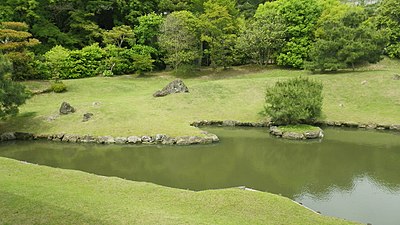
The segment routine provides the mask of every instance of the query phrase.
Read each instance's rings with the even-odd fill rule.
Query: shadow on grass
[[[41,116],[37,116],[37,112],[24,112],[15,116],[8,118],[0,123],[0,133],[9,132],[15,132],[19,131],[24,132],[28,132],[35,133],[36,131],[45,129],[49,127],[49,124],[45,122],[45,118]]]

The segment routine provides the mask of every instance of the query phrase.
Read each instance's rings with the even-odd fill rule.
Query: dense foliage
[[[364,1],[342,0],[279,0],[271,1],[249,0],[159,0],[139,1],[117,0],[31,0],[27,1],[15,0],[4,0],[0,6],[0,49],[13,64],[13,79],[36,79],[57,77],[64,78],[79,78],[100,75],[110,76],[127,73],[140,73],[154,69],[165,69],[167,65],[175,69],[181,66],[208,66],[226,68],[233,65],[256,63],[263,65],[271,63],[287,67],[326,70],[334,70],[354,67],[365,62],[374,63],[381,59],[381,54],[386,54],[392,57],[400,57],[400,5],[397,0]]]
[[[21,85],[12,81],[9,77],[12,70],[12,66],[10,61],[4,56],[0,53],[0,118],[2,119],[9,115],[15,115],[18,111],[18,106],[24,104],[29,95],[25,92],[25,88]]]
[[[322,83],[317,82],[309,79],[299,77],[301,78],[294,78],[286,81],[278,82],[272,87],[267,89],[265,98],[266,102],[265,108],[265,112],[275,124],[282,125],[304,123],[310,123],[316,120],[321,114],[323,97],[322,96]]]
[[[316,40],[312,45],[310,53],[310,61],[307,66],[311,70],[319,69],[323,71],[328,70],[334,71],[350,67],[354,69],[358,65],[363,64],[367,62],[372,63],[378,62],[381,58],[386,41],[386,38],[383,32],[375,30],[370,21],[367,21],[367,12],[361,7],[352,7],[345,5],[339,5],[326,10],[325,14],[321,16],[316,35]]]

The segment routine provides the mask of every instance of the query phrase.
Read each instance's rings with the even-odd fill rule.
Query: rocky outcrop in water
[[[168,84],[168,85],[161,90],[157,91],[152,95],[155,97],[162,97],[170,94],[177,93],[185,93],[189,92],[189,90],[182,80],[178,79],[177,79]]]
[[[325,135],[323,135],[323,130],[319,128],[317,130],[313,130],[301,132],[288,131],[284,131],[278,127],[276,126],[271,126],[270,128],[270,132],[272,135],[286,139],[295,140],[315,139],[321,138]]]

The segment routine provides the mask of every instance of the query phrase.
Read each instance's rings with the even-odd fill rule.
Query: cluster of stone
[[[318,130],[309,131],[301,132],[287,132],[283,131],[276,126],[271,126],[270,128],[270,132],[272,135],[286,139],[297,140],[314,139],[318,139],[324,137],[323,130],[319,128]]]
[[[190,125],[193,126],[197,127],[204,126],[223,126],[232,127],[236,126],[255,127],[269,127],[271,124],[271,122],[244,122],[232,120],[226,120],[222,121],[214,120],[199,120],[201,121],[196,121],[191,123]]]
[[[384,124],[370,124],[351,122],[331,121],[317,121],[319,122],[315,122],[314,125],[321,126],[325,126],[344,127],[355,128],[370,129],[383,130],[387,130],[400,131],[400,124],[390,124],[392,125]]]
[[[64,133],[48,135],[43,134],[39,135],[35,135],[31,133],[13,132],[8,132],[0,135],[0,141],[23,140],[47,140],[64,142],[77,143],[88,143],[111,144],[152,144],[175,145],[182,145],[205,144],[209,144],[219,142],[219,138],[214,134],[203,132],[205,137],[196,136],[192,136],[170,137],[166,135],[162,134],[158,134],[154,136],[135,136],[123,137],[101,136],[82,135],[64,134]]]

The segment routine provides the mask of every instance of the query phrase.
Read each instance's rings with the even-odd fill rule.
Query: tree
[[[211,63],[214,67],[219,66],[226,68],[234,63],[235,55],[234,48],[239,28],[238,21],[236,18],[238,12],[235,7],[235,1],[227,0],[210,0],[204,3],[204,13],[200,17],[202,32],[202,41],[205,42],[208,47],[205,51],[206,55],[210,56]]]
[[[376,22],[378,28],[383,29],[387,31],[389,36],[389,40],[388,44],[386,48],[386,54],[390,57],[394,58],[395,57],[400,58],[400,2],[397,0],[381,0],[378,7],[377,11]]]
[[[314,39],[315,25],[324,8],[322,1],[316,0],[279,0],[274,4],[266,3],[260,6],[260,11],[264,7],[270,10],[278,11],[284,21],[287,30],[285,39],[285,43],[277,59],[277,64],[280,65],[298,68],[303,68],[304,61],[308,58],[308,54],[310,46]]]
[[[143,45],[147,45],[157,49],[158,48],[157,37],[160,31],[160,26],[162,25],[163,21],[163,17],[154,13],[152,13],[139,17],[139,25],[134,28],[134,32],[137,40],[137,43]]]
[[[265,99],[266,103],[264,107],[265,113],[271,117],[272,122],[278,125],[283,125],[303,123],[311,123],[317,119],[321,114],[323,100],[322,93],[323,86],[322,83],[305,78],[300,77],[287,80],[288,81],[279,81],[272,87],[267,89]]]
[[[127,44],[131,46],[134,45],[135,41],[134,37],[134,33],[131,27],[124,25],[120,25],[122,26],[117,26],[112,28],[112,30],[110,30],[103,32],[103,38],[105,43],[107,44],[111,44],[115,45],[120,48],[125,44]]]
[[[33,53],[29,52],[28,49],[41,43],[36,38],[32,38],[32,34],[28,32],[28,25],[24,23],[18,22],[2,22],[0,25],[0,49],[5,55],[5,56],[11,60],[13,68],[12,79],[15,80],[21,80],[29,78],[33,78],[30,74],[34,74],[32,66],[30,64],[33,60]]]
[[[198,20],[191,12],[185,11],[181,11],[177,12],[173,12],[166,17],[164,22],[161,27],[161,33],[159,37],[160,47],[166,51],[166,56],[165,60],[167,64],[169,64],[176,70],[183,64],[190,64],[200,57],[199,48],[199,36],[197,28]]]
[[[262,8],[267,10],[261,10],[257,11],[255,15],[253,20],[248,21],[247,24],[238,39],[238,48],[244,52],[246,52],[250,59],[254,59],[260,65],[264,65],[275,60],[276,54],[280,49],[284,43],[285,31],[285,27],[283,21],[277,11],[273,10],[269,7],[265,8]],[[273,2],[268,4],[274,4]]]
[[[344,5],[340,5],[329,10],[320,18],[319,27],[316,32],[317,41],[312,46],[310,53],[311,62],[307,63],[307,68],[313,70],[319,69],[322,71],[329,70],[334,71],[341,69],[350,67],[354,69],[358,65],[368,62],[373,63],[380,61],[386,41],[385,35],[380,31],[376,30],[373,26],[367,19],[368,17],[363,7]]]
[[[3,119],[9,115],[14,115],[19,112],[17,107],[25,103],[29,96],[25,91],[25,87],[17,83],[12,82],[8,77],[12,71],[12,66],[10,61],[2,54],[0,54],[0,118]]]

